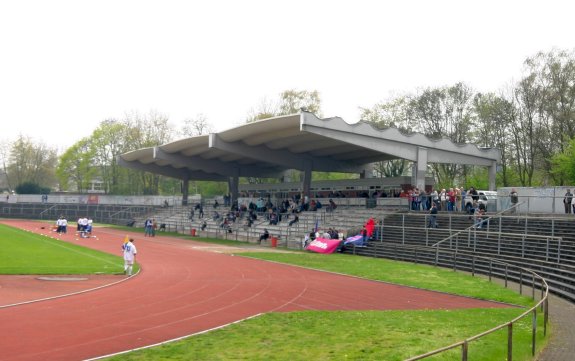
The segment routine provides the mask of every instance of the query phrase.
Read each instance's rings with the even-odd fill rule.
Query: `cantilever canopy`
[[[379,130],[366,123],[348,124],[338,117],[321,119],[311,113],[303,111],[298,114],[276,117],[242,125],[225,131],[183,139],[155,147],[139,149],[119,156],[118,163],[123,166],[185,180],[202,180],[225,181],[238,177],[280,177],[285,170],[294,169],[308,172],[315,171],[360,173],[366,169],[368,164],[389,159],[407,159],[416,163],[415,186],[424,181],[427,162],[483,165],[490,167],[494,187],[495,165],[500,159],[499,149],[483,149],[471,144],[456,144],[447,139],[434,140],[418,133],[404,135],[394,128]]]

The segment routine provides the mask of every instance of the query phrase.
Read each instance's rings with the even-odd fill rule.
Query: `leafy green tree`
[[[119,166],[116,161],[118,156],[128,151],[165,144],[170,141],[175,133],[166,116],[153,111],[143,116],[137,113],[128,114],[124,120],[111,119],[102,121],[90,136],[76,143],[61,156],[57,170],[62,189],[70,190],[74,189],[80,192],[86,191],[93,179],[100,179],[104,185],[104,192],[108,194],[147,194],[154,195],[166,192],[173,194],[174,190],[180,191],[180,181],[147,172],[136,171]]]
[[[74,144],[69,148],[60,156],[58,165],[56,169],[56,174],[60,184],[60,190],[67,191],[74,190],[80,192],[84,192],[88,190],[91,182],[98,174],[93,164],[94,154],[90,144],[89,138],[84,138]]]
[[[125,123],[111,119],[102,122],[94,131],[90,137],[90,153],[93,157],[92,161],[94,166],[97,170],[99,176],[103,181],[105,193],[112,194],[133,194],[129,190],[127,184],[121,182],[127,171],[116,163],[116,157],[125,152],[131,150],[126,141],[129,129]]]
[[[571,185],[575,184],[575,137],[568,142],[568,146],[560,153],[554,155],[552,159],[552,172],[559,176],[559,178],[564,180],[564,183],[560,185]]]

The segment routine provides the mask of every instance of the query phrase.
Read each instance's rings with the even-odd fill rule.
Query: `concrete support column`
[[[311,198],[310,189],[311,189],[311,185],[312,167],[311,161],[305,161],[304,164],[303,176],[302,185],[303,195]]]
[[[425,189],[425,177],[427,172],[428,156],[428,152],[427,148],[418,147],[417,154],[417,161],[413,164],[412,173],[412,185],[416,187],[421,189]]]
[[[365,169],[360,173],[360,179],[365,179],[374,178],[373,173],[374,164],[372,163],[365,165]]]
[[[189,190],[188,192],[189,184],[189,178],[186,178],[182,180],[182,205],[185,206],[188,204]]]
[[[239,178],[238,174],[228,178],[228,186],[231,198],[230,201],[231,204],[238,200],[239,196]]]
[[[494,161],[491,166],[488,167],[489,186],[489,190],[493,192],[496,188],[496,179],[497,167],[497,163]]]

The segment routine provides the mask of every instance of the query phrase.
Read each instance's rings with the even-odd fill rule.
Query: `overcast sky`
[[[339,116],[351,124],[359,120],[359,107],[370,107],[396,93],[412,93],[422,88],[449,85],[462,81],[479,91],[497,91],[520,76],[524,59],[541,51],[575,48],[575,2],[570,0],[522,1],[382,1],[247,0],[173,1],[0,0],[0,140],[12,140],[22,134],[62,149],[89,135],[104,119],[123,119],[126,113],[155,111],[167,115],[174,126],[180,126],[183,120],[204,114],[218,131],[244,123],[247,114],[265,99],[275,100],[283,90],[319,90],[324,117]]]

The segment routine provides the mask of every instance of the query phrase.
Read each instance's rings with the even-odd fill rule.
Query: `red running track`
[[[4,308],[0,308],[0,360],[83,360],[150,345],[211,329],[266,312],[283,312],[303,310],[350,310],[437,309],[507,307],[501,304],[423,290],[235,256],[230,254],[205,251],[205,244],[159,236],[146,239],[139,233],[132,235],[138,248],[138,261],[142,267],[140,274],[123,282],[86,293]],[[97,229],[98,239],[78,239],[72,234],[62,236],[62,240],[120,255],[120,248],[125,232],[108,229]],[[35,232],[50,234],[39,222],[3,221],[9,224]]]

